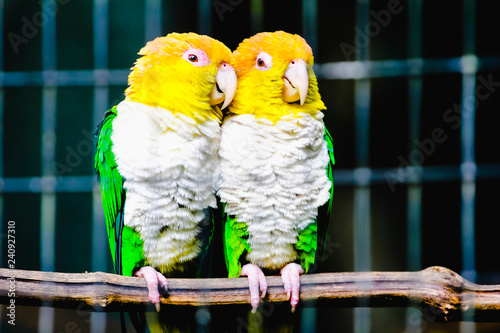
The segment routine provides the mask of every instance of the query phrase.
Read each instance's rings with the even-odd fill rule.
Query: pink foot
[[[300,281],[300,274],[304,273],[304,271],[300,265],[295,263],[289,263],[283,268],[282,268],[280,273],[282,278],[282,280],[287,297],[290,301],[292,307],[291,311],[294,312],[297,305],[299,301]]]
[[[247,264],[242,267],[241,275],[249,277],[248,278],[251,297],[252,313],[255,313],[259,305],[260,297],[265,297],[268,286],[265,276],[261,269],[257,265],[251,264]],[[259,298],[259,288],[262,294]]]
[[[167,289],[167,279],[160,273],[150,266],[144,266],[135,273],[136,276],[141,277],[146,279],[147,285],[149,292],[149,297],[150,301],[154,304],[158,312],[160,309],[160,295],[158,289],[159,285],[165,292]]]

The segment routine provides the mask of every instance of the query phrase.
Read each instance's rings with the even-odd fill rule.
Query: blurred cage
[[[2,267],[7,267],[6,221],[16,221],[16,268],[60,272],[112,271],[98,185],[93,171],[94,131],[105,110],[122,100],[129,70],[145,42],[166,33],[192,31],[213,36],[234,50],[242,39],[260,31],[282,30],[303,35],[314,50],[319,89],[327,108],[324,119],[334,139],[337,163],[334,173],[335,195],[329,240],[332,246],[323,266],[324,271],[417,270],[432,265],[445,266],[478,283],[500,283],[500,261],[496,260],[500,227],[499,219],[500,155],[497,147],[500,118],[500,46],[496,39],[500,26],[493,2],[483,1],[361,0],[345,2],[311,0],[275,1],[254,0],[142,1],[97,0],[93,1],[49,0],[27,2],[0,0],[2,38],[0,45],[0,211],[2,230],[0,253]],[[302,308],[297,332],[498,332],[500,325],[468,323],[434,324],[412,308],[370,308],[361,306],[354,309]],[[56,309],[17,307],[15,332],[108,332],[119,331],[118,315]],[[12,332],[2,305],[1,332]]]

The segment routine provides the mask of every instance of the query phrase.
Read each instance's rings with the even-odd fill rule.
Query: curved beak
[[[231,102],[235,94],[236,89],[237,85],[237,77],[235,71],[233,67],[227,63],[223,63],[219,68],[215,78],[216,82],[210,96],[210,104],[213,105],[219,104],[223,102],[221,109],[222,110],[228,106]]]
[[[286,102],[291,103],[298,101],[303,105],[307,96],[308,90],[309,80],[308,76],[307,65],[305,61],[301,59],[295,59],[290,62],[283,78],[284,80],[283,100]]]

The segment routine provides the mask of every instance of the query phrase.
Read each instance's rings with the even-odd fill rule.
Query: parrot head
[[[257,117],[265,117],[275,122],[285,115],[292,115],[297,116],[301,113],[314,113],[319,110],[326,109],[319,94],[317,82],[313,69],[314,58],[310,47],[302,37],[281,31],[271,33],[265,32],[257,34],[243,41],[234,52],[236,73],[238,78],[238,87],[231,111],[236,114],[253,113]]]
[[[193,33],[172,33],[166,36],[157,38],[149,42],[137,53],[142,56],[136,61],[128,80],[129,86],[126,91],[126,99],[132,101],[164,108],[174,113],[181,113],[194,118],[202,116],[214,118],[221,118],[221,110],[228,106],[232,100],[236,89],[236,76],[233,66],[233,57],[231,51],[222,43],[210,37]]]

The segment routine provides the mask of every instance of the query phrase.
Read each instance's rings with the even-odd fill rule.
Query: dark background
[[[500,226],[498,209],[500,178],[500,155],[497,145],[500,120],[500,94],[494,86],[488,97],[477,102],[472,125],[472,163],[477,167],[476,180],[467,183],[461,175],[460,166],[465,160],[463,130],[442,118],[447,110],[464,103],[466,81],[481,85],[481,78],[500,83],[500,44],[497,37],[500,21],[493,1],[400,1],[401,12],[391,15],[390,22],[369,38],[369,44],[350,58],[342,52],[342,42],[356,47],[358,26],[363,31],[365,22],[376,22],[370,11],[377,13],[387,9],[390,1],[226,1],[160,1],[159,24],[148,25],[152,16],[143,1],[60,1],[51,36],[45,23],[15,50],[9,32],[23,37],[23,26],[42,10],[41,1],[0,1],[2,29],[0,88],[1,133],[0,207],[2,231],[5,236],[8,220],[16,221],[16,268],[65,272],[112,271],[103,224],[98,187],[94,175],[90,136],[105,110],[122,101],[129,69],[147,40],[171,32],[195,32],[212,35],[234,50],[239,42],[259,31],[283,30],[304,36],[314,49],[320,92],[326,105],[325,122],[335,142],[335,196],[329,234],[334,250],[323,263],[323,271],[332,272],[363,270],[363,255],[369,255],[368,271],[402,271],[419,269],[434,265],[445,266],[479,283],[500,283],[500,262],[497,258]],[[404,332],[459,332],[498,332],[500,326],[493,324],[436,324],[405,308],[376,308],[363,315],[364,310],[321,308],[313,315],[300,312],[298,316],[312,318],[318,332]],[[17,307],[17,327],[8,326],[3,306],[0,331],[34,332],[39,327],[52,327],[52,331],[105,331],[92,322],[104,323],[106,332],[118,331],[117,314],[97,314],[93,316],[68,310],[47,310]],[[386,180],[387,173],[409,172],[403,159],[422,167],[423,177],[412,183],[405,177],[392,188]],[[417,160],[411,160],[419,149],[415,142],[428,140],[435,129],[442,129],[447,140],[435,144],[433,152]],[[348,70],[345,75],[327,73],[325,63],[346,69],[354,60],[366,60],[373,70],[359,76]],[[472,234],[463,230],[464,207],[473,207]],[[469,59],[478,64],[472,73],[466,75],[459,65]],[[415,58],[423,64],[421,72],[413,75],[408,61]],[[373,174],[365,184],[356,179],[360,167]],[[2,267],[7,267],[6,241],[3,236],[0,250]],[[368,252],[355,253],[362,245],[362,233],[368,231]],[[463,203],[466,186],[475,193],[472,203]],[[109,75],[109,81],[94,79],[96,67]],[[317,6],[311,25],[305,23],[309,19],[304,11]],[[416,220],[420,238],[408,228],[411,219]],[[47,313],[55,319],[51,324],[38,324]],[[295,331],[314,332],[313,328],[298,324]],[[97,18],[106,18],[105,31],[100,30]],[[465,264],[466,253],[472,253],[473,265]],[[47,116],[48,102],[54,101],[52,116]],[[366,82],[368,95],[358,94]],[[465,247],[463,239],[473,239],[472,246]],[[102,3],[107,4],[107,14],[99,9]],[[362,109],[363,102],[367,104],[365,118]],[[413,200],[409,193],[417,193],[417,201]],[[251,9],[261,8],[260,16]],[[408,209],[413,202],[417,210]],[[55,73],[55,84],[49,77]]]

